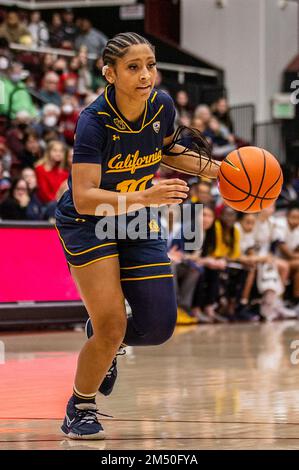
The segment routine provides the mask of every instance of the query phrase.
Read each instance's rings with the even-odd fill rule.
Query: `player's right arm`
[[[125,192],[121,193],[99,188],[101,180],[101,165],[85,163],[76,163],[72,165],[73,197],[76,210],[80,214],[101,216],[106,215],[117,215],[135,210],[129,207],[137,203],[143,206],[173,204],[181,203],[186,198],[189,189],[184,181],[179,179],[171,179],[160,182],[146,190],[135,192]]]
[[[143,207],[153,205],[179,204],[185,200],[189,189],[187,185],[183,180],[177,179],[171,179],[159,182],[150,188],[146,190],[134,192],[116,192],[99,188],[101,171],[101,165],[81,163],[72,165],[73,196],[75,207],[78,213],[83,215],[112,216],[121,214],[136,210],[133,206],[137,204]]]

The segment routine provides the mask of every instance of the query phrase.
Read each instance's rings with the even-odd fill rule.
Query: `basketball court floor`
[[[129,348],[127,355],[119,359],[119,377],[113,394],[109,397],[98,397],[99,410],[114,417],[101,419],[107,434],[106,441],[70,441],[60,433],[60,425],[64,415],[65,404],[71,392],[77,354],[84,340],[84,331],[24,333],[0,333],[0,338],[5,348],[5,361],[0,367],[0,449],[74,450],[173,449],[299,449],[299,365],[296,360],[296,351],[291,348],[293,341],[299,340],[299,321],[264,324],[248,324],[178,327],[172,339],[162,346],[143,348]]]

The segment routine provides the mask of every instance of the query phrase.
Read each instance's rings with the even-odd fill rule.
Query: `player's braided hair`
[[[163,154],[170,156],[191,155],[190,151],[195,152],[200,160],[200,174],[204,173],[204,171],[209,169],[209,167],[212,163],[212,147],[200,131],[194,128],[190,128],[185,126],[179,126],[176,131],[173,137],[172,142],[168,145],[163,147]],[[177,144],[183,146],[183,151],[177,152],[173,151],[174,147]],[[220,161],[219,164],[220,167]]]
[[[153,45],[145,38],[137,33],[131,32],[127,32],[125,33],[120,33],[115,36],[107,42],[106,46],[103,52],[103,59],[104,65],[115,65],[117,58],[121,58],[126,54],[128,47],[134,45],[145,44],[149,46],[155,54],[155,49]]]

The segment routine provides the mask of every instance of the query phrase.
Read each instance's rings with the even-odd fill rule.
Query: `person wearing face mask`
[[[61,115],[59,120],[60,130],[63,134],[66,142],[68,145],[72,145],[74,140],[74,134],[77,120],[79,116],[78,103],[75,97],[73,96],[64,95],[62,102]]]
[[[39,123],[33,126],[34,130],[38,133],[39,138],[42,138],[46,131],[53,130],[55,131],[58,130],[58,122],[60,114],[60,108],[54,104],[48,103],[44,107],[43,106],[41,119]]]
[[[78,79],[74,74],[69,74],[65,79],[64,83],[63,84],[63,91],[65,94],[72,95],[76,95],[77,91]]]
[[[0,58],[0,76],[5,75],[7,70],[8,70],[9,66],[9,60],[7,56],[3,54],[3,56],[1,53]]]
[[[9,66],[6,73],[1,75],[4,96],[8,99],[1,100],[0,105],[0,114],[6,115],[10,119],[15,119],[16,115],[18,111],[27,111],[31,117],[36,118],[37,112],[27,88],[23,80],[28,77],[29,72],[23,69],[23,65],[14,61]],[[2,57],[2,65],[6,66],[5,57]]]
[[[65,76],[68,72],[68,65],[67,61],[64,57],[60,57],[54,62],[53,67],[53,71],[57,74],[59,78],[58,83],[57,90],[61,95],[63,92],[64,82],[64,78]]]

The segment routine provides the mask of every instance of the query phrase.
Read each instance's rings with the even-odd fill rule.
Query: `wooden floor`
[[[113,419],[106,418],[102,420],[107,436],[106,441],[71,441],[60,435],[60,425],[64,414],[65,404],[71,391],[77,353],[84,341],[84,333],[79,331],[24,334],[0,334],[0,339],[5,344],[5,363],[0,365],[0,449],[55,449],[59,450],[132,449],[299,449],[299,365],[291,365],[291,342],[299,339],[299,322],[294,321],[268,324],[250,325],[219,325],[179,327],[170,341],[162,346],[147,348],[129,348],[127,355],[119,359],[119,378],[112,397],[97,397],[101,412],[113,415]]]

